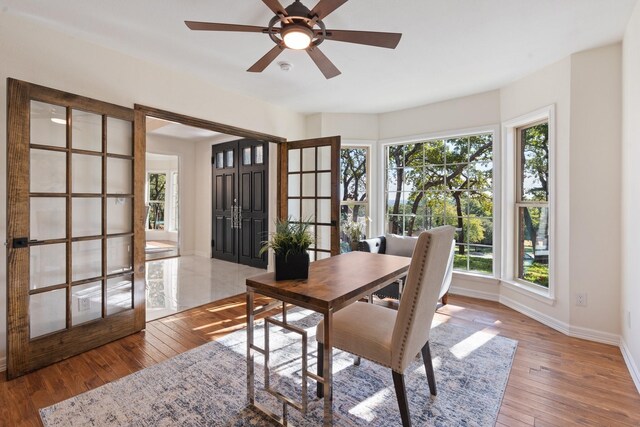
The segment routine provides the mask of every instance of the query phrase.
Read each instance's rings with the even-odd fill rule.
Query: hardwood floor
[[[599,426],[640,426],[640,397],[625,366],[619,348],[568,337],[498,303],[451,295],[448,304],[438,310],[437,317],[442,320],[497,333],[518,340],[518,347],[498,420],[497,426],[559,426],[576,425]],[[244,326],[245,318],[244,295],[226,299],[148,323],[145,331],[125,338],[8,382],[4,378],[0,379],[0,426],[40,426],[39,409],[112,381],[217,338]]]

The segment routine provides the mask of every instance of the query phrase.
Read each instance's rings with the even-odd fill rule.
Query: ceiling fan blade
[[[326,78],[326,79],[330,79],[337,76],[341,74],[341,73],[333,63],[322,53],[318,47],[308,48],[307,52],[311,58]]]
[[[320,0],[314,8],[310,11],[309,18],[317,15],[319,20],[321,20],[348,1],[346,0]]]
[[[205,22],[189,21],[185,21],[185,25],[192,30],[213,31],[224,31],[247,32],[254,32],[259,33],[266,32],[268,29],[264,27],[244,25],[234,24],[215,23]]]
[[[277,45],[268,52],[246,71],[251,72],[257,72],[255,73],[261,72],[272,62],[277,58],[284,49],[281,45]]]
[[[285,9],[280,3],[278,0],[263,0],[264,3],[277,15],[281,14],[285,16],[289,16],[288,15]]]
[[[338,30],[326,30],[327,35],[325,40],[330,40],[360,44],[386,48],[395,49],[401,39],[402,33],[396,33],[379,32],[361,31]]]

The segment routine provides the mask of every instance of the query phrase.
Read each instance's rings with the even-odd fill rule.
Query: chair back
[[[450,256],[451,246],[455,231],[452,226],[442,226],[420,234],[412,257],[392,336],[392,369],[397,372],[402,373],[429,339],[431,325]]]
[[[438,299],[442,298],[448,291],[450,287],[452,280],[453,269],[455,250],[456,246],[456,242],[457,241],[453,240],[451,246],[447,267],[439,295]]]

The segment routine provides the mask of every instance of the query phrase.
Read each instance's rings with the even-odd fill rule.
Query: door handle
[[[19,248],[25,248],[29,246],[29,239],[26,237],[22,237],[18,238],[14,238],[12,244],[12,248],[16,249]]]

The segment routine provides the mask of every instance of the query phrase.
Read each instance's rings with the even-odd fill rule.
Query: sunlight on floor
[[[459,360],[463,359],[495,337],[498,333],[495,331],[488,328],[477,332],[450,348],[450,352]]]
[[[367,398],[348,411],[349,413],[369,423],[373,422],[378,417],[374,411],[375,408],[381,406],[386,401],[391,398],[395,399],[395,396],[392,391],[386,388],[377,392],[372,396]]]

